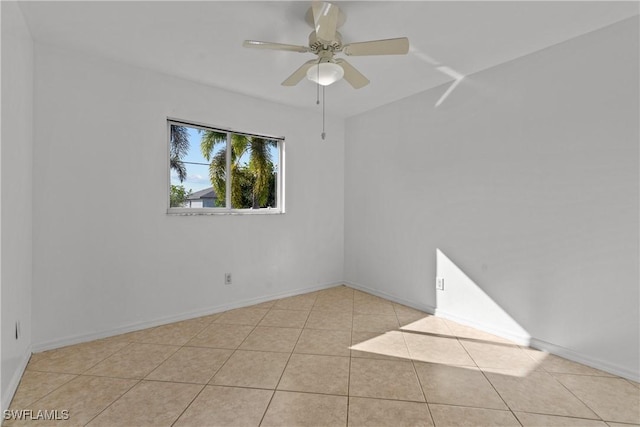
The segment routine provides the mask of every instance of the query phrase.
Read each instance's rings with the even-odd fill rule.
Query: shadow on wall
[[[448,257],[440,249],[436,249],[436,276],[443,280],[444,288],[436,291],[436,315],[443,317],[484,330],[503,337],[508,338],[521,345],[529,346],[531,335],[519,324],[476,283],[470,278]]]

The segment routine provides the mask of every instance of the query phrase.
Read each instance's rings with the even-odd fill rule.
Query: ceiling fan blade
[[[398,55],[407,54],[409,49],[409,41],[407,37],[398,38],[381,40],[351,43],[344,46],[343,53],[349,56],[383,55]]]
[[[340,11],[338,7],[328,2],[312,2],[312,9],[316,36],[320,41],[330,43],[335,39]]]
[[[288,51],[304,53],[311,51],[308,47],[295,45],[276,43],[260,41],[250,40],[245,40],[242,47],[274,50],[284,51]]]
[[[335,62],[342,67],[344,71],[344,75],[343,77],[350,85],[356,89],[362,88],[370,83],[368,79],[349,63],[343,59],[336,59]]]
[[[280,85],[287,86],[295,86],[305,77],[308,70],[313,65],[318,63],[318,59],[314,59],[306,62],[284,81]]]

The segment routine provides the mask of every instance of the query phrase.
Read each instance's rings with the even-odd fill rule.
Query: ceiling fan
[[[282,82],[283,86],[295,86],[305,77],[323,86],[329,85],[343,78],[357,90],[369,84],[369,80],[348,62],[344,59],[334,57],[339,53],[349,56],[390,55],[398,55],[407,54],[409,49],[409,40],[405,37],[343,44],[341,35],[337,30],[345,23],[345,15],[337,5],[327,2],[314,1],[306,14],[306,20],[314,29],[309,36],[309,46],[284,44],[251,40],[244,40],[243,47],[316,54],[317,58],[306,62]]]

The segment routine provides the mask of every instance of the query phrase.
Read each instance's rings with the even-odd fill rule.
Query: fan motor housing
[[[339,51],[342,47],[342,38],[340,33],[336,31],[334,40],[329,44],[324,43],[318,39],[315,31],[312,31],[309,36],[309,47],[315,54],[323,50],[328,50],[332,52]]]

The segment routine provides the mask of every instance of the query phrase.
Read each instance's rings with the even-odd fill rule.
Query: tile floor
[[[640,385],[589,367],[514,344],[506,340],[343,286],[333,288],[32,355],[10,409],[69,411],[70,419],[58,423],[67,426],[226,426],[430,426],[616,426],[640,424]],[[56,423],[8,420],[3,425],[51,425]]]

